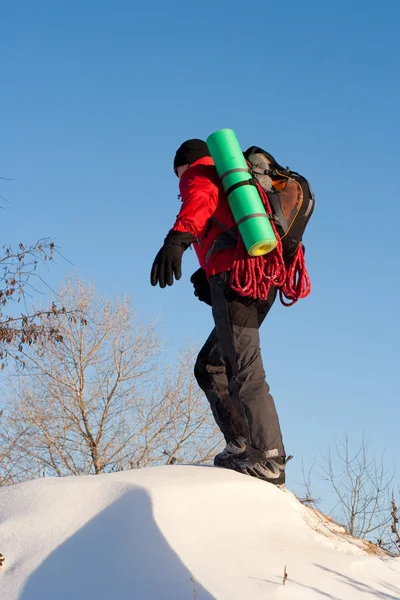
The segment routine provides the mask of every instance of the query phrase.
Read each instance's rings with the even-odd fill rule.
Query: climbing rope
[[[274,221],[270,220],[273,229],[277,240],[277,245],[275,249],[264,256],[254,257],[249,255],[240,236],[237,246],[230,278],[230,287],[241,296],[249,297],[253,299],[266,300],[272,285],[279,288],[280,298],[283,305],[290,306],[300,299],[309,295],[311,288],[309,276],[306,268],[303,248],[302,244],[299,245],[290,265],[286,268],[283,256],[281,239],[276,229]],[[267,214],[272,216],[272,210],[266,193],[257,182],[257,186]]]

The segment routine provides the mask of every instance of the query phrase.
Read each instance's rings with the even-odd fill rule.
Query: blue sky
[[[315,191],[317,207],[306,233],[307,262],[313,285],[312,295],[289,310],[276,304],[262,330],[262,346],[266,370],[278,407],[287,448],[296,458],[290,471],[292,479],[301,479],[301,461],[308,465],[316,452],[347,431],[356,443],[364,431],[374,451],[385,449],[388,463],[396,462],[400,422],[398,373],[399,365],[399,191],[397,186],[400,90],[398,73],[400,5],[397,1],[320,2],[287,0],[283,5],[269,1],[138,2],[25,0],[3,4],[0,28],[1,68],[0,120],[0,175],[15,179],[1,184],[0,191],[7,200],[0,214],[2,243],[31,242],[51,235],[72,264],[61,261],[45,277],[55,287],[70,269],[96,282],[101,293],[130,293],[140,317],[160,317],[168,344],[167,359],[191,340],[202,344],[212,326],[211,313],[193,297],[189,277],[197,267],[193,251],[184,256],[183,279],[170,289],[151,288],[148,270],[179,209],[177,181],[172,171],[173,155],[183,139],[206,136],[223,127],[233,127],[244,149],[253,144],[265,147],[281,162],[307,175]]]

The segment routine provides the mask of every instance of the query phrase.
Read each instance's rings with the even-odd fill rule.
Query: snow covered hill
[[[400,559],[369,555],[362,546],[340,533],[329,531],[327,523],[299,503],[293,495],[246,476],[212,467],[188,466],[164,466],[100,476],[40,480],[0,489],[0,552],[7,558],[0,572],[0,599],[5,600],[211,600],[314,600],[400,599]],[[284,587],[282,583],[285,565],[288,576]]]

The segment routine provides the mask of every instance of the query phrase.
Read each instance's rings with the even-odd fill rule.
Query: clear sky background
[[[71,270],[97,283],[100,292],[131,294],[140,318],[159,317],[168,343],[165,355],[169,359],[190,340],[202,344],[213,325],[209,308],[195,300],[188,277],[197,267],[194,251],[185,253],[182,280],[169,289],[152,288],[149,283],[150,266],[179,209],[177,181],[171,169],[174,153],[183,140],[193,137],[204,138],[219,128],[233,127],[244,149],[256,143],[271,152],[279,161],[308,176],[316,195],[316,210],[305,235],[307,262],[313,287],[311,296],[290,309],[275,305],[262,329],[262,347],[267,376],[277,404],[288,453],[296,454],[289,473],[292,480],[301,480],[301,463],[310,464],[315,454],[347,432],[356,445],[364,431],[374,451],[384,450],[389,464],[399,463],[399,279],[399,221],[400,4],[397,0],[325,2],[321,0],[274,2],[269,0],[237,1],[171,2],[25,0],[1,3],[0,38],[0,175],[16,179],[0,183],[3,197],[0,225],[2,243],[33,242],[40,237],[53,237],[73,266],[61,261],[45,276],[53,287]]]

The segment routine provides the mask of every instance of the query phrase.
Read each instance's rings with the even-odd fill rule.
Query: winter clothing
[[[151,272],[151,285],[156,286],[158,282],[162,289],[167,285],[170,286],[173,284],[173,275],[177,281],[181,278],[181,264],[183,252],[187,249],[194,239],[192,235],[188,233],[172,232],[167,235],[162,247],[154,260]]]
[[[278,486],[283,486],[285,483],[285,470],[287,462],[286,457],[280,457],[277,450],[266,451],[261,458],[255,454],[251,449],[247,455],[247,451],[242,455],[233,458],[227,467],[235,470],[241,473],[250,475]]]
[[[237,442],[236,451],[232,452],[235,447],[232,443],[221,453],[214,458],[214,465],[226,468],[261,479],[276,486],[283,487],[286,479],[285,474],[286,464],[292,457],[287,458],[278,456],[277,450],[265,451],[261,456],[259,452],[245,446],[244,450],[240,446],[241,452],[239,450],[239,442]]]
[[[214,458],[214,465],[226,468],[233,468],[233,459],[243,456],[246,451],[247,447],[246,439],[240,435],[237,439],[232,440],[228,442],[224,450],[216,455]]]
[[[236,241],[233,237],[226,234],[223,249],[220,249],[221,237],[221,225],[228,230],[235,229],[236,227],[229,205],[211,157],[205,157],[198,160],[183,173],[179,183],[182,205],[177,218],[173,227],[173,231],[189,232],[193,234],[196,239],[193,245],[201,267],[205,270],[207,277],[229,270],[232,266],[235,252]]]
[[[234,263],[237,237],[234,219],[211,157],[204,154],[192,163],[193,152],[202,152],[200,140],[188,140],[178,150],[174,163],[175,168],[187,164],[191,165],[180,177],[180,189],[182,205],[174,225],[154,262],[151,277],[151,285],[172,285],[174,273],[176,280],[181,277],[181,260],[184,249],[192,242],[200,263],[200,269],[191,276],[196,296],[202,301],[211,305],[215,327],[198,355],[195,366],[195,376],[200,387],[204,390],[215,419],[227,443],[227,448],[216,456],[215,464],[257,476],[274,483],[284,481],[284,471],[278,467],[284,463],[285,452],[275,405],[266,382],[260,349],[259,328],[275,301],[277,290],[272,286],[265,300],[254,300],[234,292],[230,285],[230,271]]]
[[[277,449],[280,457],[285,455],[277,412],[265,378],[260,349],[259,328],[269,311],[276,297],[276,288],[272,289],[267,301],[256,301],[240,297],[229,289],[228,273],[212,276],[210,283],[213,315],[215,327],[199,354],[195,366],[195,376],[199,385],[205,392],[215,419],[227,443],[240,437],[247,439],[252,447],[261,451]]]
[[[210,287],[204,269],[200,268],[191,276],[190,281],[193,285],[194,289],[194,294],[200,301],[204,302],[210,306],[212,306],[211,297]]]
[[[239,436],[238,438],[229,442],[223,451],[216,455],[214,459],[214,465],[217,466],[234,470],[263,480],[278,486],[284,486],[285,482],[285,470],[287,462],[293,457],[281,457],[276,449],[264,452],[260,452],[248,446],[245,438]]]
[[[177,167],[193,163],[199,159],[210,155],[208,147],[205,141],[198,139],[191,139],[183,143],[179,148],[176,153],[174,161],[174,170],[176,173]]]

